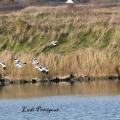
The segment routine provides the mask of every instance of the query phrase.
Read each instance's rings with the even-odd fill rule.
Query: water
[[[120,93],[120,81],[116,80],[110,81],[101,80],[103,81],[96,81],[75,83],[75,84],[71,86],[69,83],[53,84],[34,84],[16,85],[10,85],[8,86],[0,87],[0,98],[2,99],[7,98],[16,98],[14,99],[25,98],[41,97],[48,96],[57,96],[74,95],[79,95],[83,96],[88,95],[97,96],[104,95],[119,95]]]
[[[34,85],[18,85],[2,87],[0,90],[0,120],[120,120],[120,90],[119,81],[115,80],[116,81],[97,81],[87,82],[77,83],[72,86],[68,84],[63,84],[57,85],[59,84],[48,85],[46,84],[42,85],[38,84]],[[49,109],[54,110],[58,110],[49,112],[47,110]],[[37,111],[35,109],[39,107],[42,107]],[[26,107],[24,112],[21,111],[23,111],[23,107]],[[41,111],[42,108],[45,111]],[[30,113],[30,111],[31,107],[32,109]]]
[[[94,97],[70,96],[60,96],[58,97],[49,97],[32,99],[18,100],[4,100],[0,101],[0,120],[119,120],[120,118],[120,96],[113,96],[115,97],[109,96]],[[58,112],[49,112],[51,113],[41,111],[37,112],[21,112],[22,110],[22,106],[26,106],[31,107],[41,106],[45,108],[59,109]]]

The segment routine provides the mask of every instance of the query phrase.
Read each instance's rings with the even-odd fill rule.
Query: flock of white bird
[[[39,66],[39,61],[35,58],[33,59],[32,60],[32,64],[34,67],[34,68],[43,73],[48,74],[49,71],[47,67],[40,65]],[[17,59],[14,59],[16,64],[17,69],[18,68],[22,68],[28,64],[26,63],[24,63]]]
[[[49,71],[47,67],[40,65],[39,66],[39,62],[35,57],[34,60],[33,58],[31,62],[35,69],[41,72],[46,74],[47,75]],[[28,63],[24,63],[22,62],[18,59],[14,59],[16,68],[22,68],[26,66],[27,64]],[[0,66],[4,69],[2,70],[6,70],[6,64],[4,62],[0,62]]]
[[[49,73],[49,69],[46,67],[42,65],[40,65],[40,62],[35,58],[33,58],[31,62],[35,69],[47,75]],[[24,63],[22,62],[18,59],[14,59],[16,68],[22,68],[26,66],[27,64],[28,63]],[[3,70],[6,70],[6,64],[4,62],[0,62],[0,66],[1,66]],[[57,45],[58,41],[51,41],[53,42],[49,43],[49,45],[54,47],[55,46]]]

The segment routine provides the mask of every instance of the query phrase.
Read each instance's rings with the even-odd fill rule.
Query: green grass
[[[71,13],[71,12],[64,8],[63,10],[59,9],[55,9],[49,8],[44,9],[40,8],[42,10],[40,11],[37,10],[35,11],[27,14],[23,12],[21,15],[13,15],[3,16],[5,15],[0,16],[0,51],[8,50],[16,52],[25,51],[30,51],[34,52],[35,51],[39,51],[52,40],[57,40],[59,41],[59,45],[57,47],[49,48],[44,51],[46,53],[52,52],[59,53],[66,53],[82,48],[90,48],[104,49],[108,47],[113,42],[113,38],[116,42],[116,44],[119,48],[119,35],[116,35],[118,31],[119,29],[120,31],[120,25],[118,19],[120,18],[120,14],[115,14],[116,9],[111,10],[113,9],[108,8],[107,10],[101,9],[102,10],[96,9],[96,11],[92,11],[92,9],[90,14],[86,14],[88,13],[90,9],[86,10],[84,10],[84,15],[81,11],[77,10]],[[117,17],[114,19],[111,17],[113,16]],[[109,23],[112,18],[113,22]],[[106,15],[106,12],[110,13]]]

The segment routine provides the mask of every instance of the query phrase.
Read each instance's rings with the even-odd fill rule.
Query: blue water
[[[53,96],[55,97],[50,97],[38,98],[15,100],[16,99],[10,100],[6,99],[2,100],[0,100],[0,120],[120,120],[120,96]],[[50,112],[44,111],[38,111],[26,112],[22,112],[22,108],[23,106],[27,106],[29,108],[33,107],[34,108],[38,106],[40,106],[43,108],[58,109],[58,111],[53,111],[49,113]]]

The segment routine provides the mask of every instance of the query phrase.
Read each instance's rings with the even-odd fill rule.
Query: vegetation
[[[104,8],[82,7],[73,7],[71,8],[63,6],[64,7],[30,7],[20,11],[7,14],[1,14],[0,17],[0,60],[6,62],[8,67],[6,71],[1,70],[1,74],[7,76],[11,79],[30,79],[34,77],[48,77],[68,75],[68,74],[73,73],[77,74],[79,76],[97,76],[116,75],[116,67],[119,67],[120,51],[120,7],[108,8]],[[50,71],[49,75],[44,75],[38,72],[33,68],[31,64],[31,60],[33,57],[37,57],[41,63],[48,67]],[[23,61],[28,63],[27,67],[20,70],[16,69],[12,60],[17,57]],[[45,49],[43,52],[43,49],[47,44],[54,40],[58,40],[58,46],[51,48]]]

